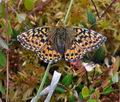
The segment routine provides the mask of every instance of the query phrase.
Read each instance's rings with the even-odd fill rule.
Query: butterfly
[[[38,55],[40,59],[47,63],[52,62],[56,62],[62,59],[64,59],[69,62],[73,62],[84,57],[82,56],[87,52],[92,51],[98,48],[106,41],[106,37],[101,34],[89,29],[77,27],[65,27],[61,26],[49,27],[43,26],[45,27],[38,27],[33,29],[27,30],[29,31],[24,32],[17,36],[18,41],[22,44],[21,45],[27,49],[34,51]]]

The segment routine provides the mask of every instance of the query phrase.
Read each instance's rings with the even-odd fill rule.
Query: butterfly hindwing
[[[65,55],[65,60],[69,62],[73,62],[77,60],[77,59],[81,59],[85,53],[87,51],[85,50],[80,48],[77,44],[73,43],[71,47],[72,48],[67,49],[67,52],[66,50],[64,57]]]
[[[48,39],[47,29],[49,28],[45,27],[36,27],[38,28],[28,30],[27,32],[23,32],[23,33],[17,36],[18,41],[22,44],[21,45],[27,49],[34,51],[40,50],[46,43]]]
[[[100,47],[102,44],[103,43],[106,41],[106,37],[99,33],[95,32],[95,31],[84,28],[73,28],[75,29],[77,33],[75,37],[75,41],[79,47],[88,51],[91,51]]]
[[[55,62],[59,61],[62,57],[61,54],[60,54],[52,48],[50,44],[48,43],[50,42],[46,43],[46,45],[40,50],[36,52],[40,59],[47,63],[50,62]]]

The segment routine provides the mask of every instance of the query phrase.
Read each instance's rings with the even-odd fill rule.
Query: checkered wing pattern
[[[48,41],[47,43],[42,50],[37,51],[37,55],[38,55],[40,59],[47,63],[51,62],[55,62],[59,61],[62,57],[62,55],[53,49],[49,43]]]
[[[35,52],[36,52],[40,59],[47,63],[51,61],[54,62],[55,62],[61,59],[61,55],[54,50],[49,43],[48,39],[48,35],[50,35],[46,32],[50,29],[47,27],[36,27],[38,28],[28,30],[27,32],[23,32],[23,33],[17,36],[18,41],[22,44],[21,45],[27,49],[31,50]]]
[[[31,50],[35,52],[36,52],[40,59],[47,63],[50,62],[56,62],[60,60],[63,56],[53,48],[53,47],[50,43],[48,36],[50,37],[48,29],[50,28],[46,27],[36,27],[38,28],[28,30],[27,32],[24,32],[17,37],[18,41],[22,44],[21,45],[27,49]],[[70,47],[71,48],[68,48],[64,54],[64,57],[66,61],[72,62],[78,60],[76,59],[81,59],[86,52],[91,51],[98,48],[106,41],[106,37],[105,37],[99,33],[96,32],[92,30],[89,30],[85,28],[71,28],[75,32],[75,36],[76,37],[72,38],[72,42],[73,41]],[[67,28],[66,30],[68,30]]]
[[[22,44],[21,45],[27,49],[34,51],[37,51],[42,49],[42,46],[43,48],[46,43],[48,39],[47,36],[48,36],[47,31],[48,28],[43,27],[45,28],[38,27],[37,28],[28,30],[27,32],[23,32],[23,33],[17,36],[18,41]]]
[[[71,47],[72,48],[67,49],[67,51],[65,53],[65,60],[69,62],[73,62],[77,60],[77,59],[81,59],[85,53],[87,51],[83,49],[82,49],[74,42]]]
[[[103,43],[106,41],[106,37],[105,37],[99,33],[95,32],[95,31],[84,28],[73,28],[77,34],[75,35],[75,39],[73,41],[72,47],[66,51],[65,56],[65,60],[67,60],[71,62],[75,61],[77,59],[81,59],[86,52],[92,51],[100,47],[102,44]]]

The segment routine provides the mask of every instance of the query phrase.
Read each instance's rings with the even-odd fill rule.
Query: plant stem
[[[6,50],[7,61],[6,68],[6,75],[7,79],[6,77],[7,84],[6,93],[6,102],[8,102],[9,88],[9,52],[10,51]],[[8,1],[6,0],[5,3],[5,22],[6,20],[5,24],[6,22],[5,31],[7,34],[8,30]],[[9,42],[9,36],[10,35],[6,34],[7,36],[6,38],[7,42],[7,46]]]
[[[91,0],[92,3],[94,7],[98,17],[100,20],[100,16],[96,6],[93,0]]]
[[[101,15],[101,19],[103,17],[112,6],[116,1],[117,0],[113,0],[111,3],[104,11]]]
[[[64,21],[64,25],[66,25],[70,11],[74,0],[71,0],[66,14],[65,17]]]
[[[39,100],[39,95],[42,90],[46,80],[50,69],[51,63],[51,61],[48,65],[44,75],[40,86],[38,90],[36,97],[35,95],[36,99],[35,97],[35,102],[37,102],[38,98]]]

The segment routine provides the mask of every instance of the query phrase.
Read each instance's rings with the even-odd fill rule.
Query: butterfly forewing
[[[21,45],[27,49],[34,51],[38,51],[38,50],[42,49],[42,46],[43,48],[46,43],[48,39],[47,29],[49,28],[45,27],[36,27],[38,28],[28,30],[27,32],[23,32],[23,33],[17,36],[18,41],[22,44]]]
[[[75,29],[77,33],[75,37],[75,41],[76,43],[79,47],[88,51],[91,51],[100,47],[98,46],[101,46],[103,42],[104,43],[106,41],[106,37],[99,33],[95,32],[95,31],[84,28],[73,28]]]

